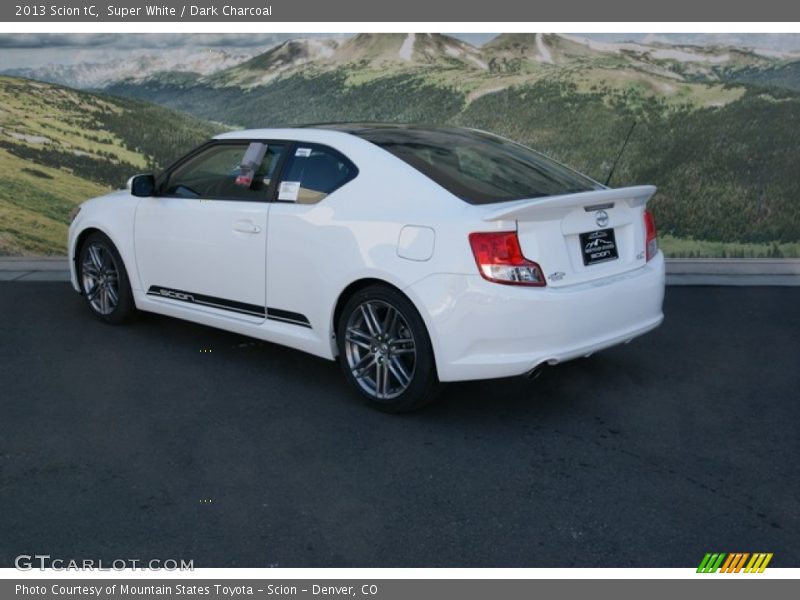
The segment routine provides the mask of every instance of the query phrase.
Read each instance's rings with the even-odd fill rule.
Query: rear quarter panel
[[[317,204],[274,203],[270,209],[267,249],[267,306],[304,314],[332,357],[337,353],[333,342],[334,310],[341,293],[353,282],[366,279],[377,279],[405,291],[415,282],[437,272],[476,272],[466,234],[479,223],[474,208],[458,199],[400,160],[369,142],[350,136],[342,136],[323,141],[309,136],[308,142],[327,143],[347,156],[359,169],[359,176]],[[433,252],[428,260],[416,260],[400,257],[398,248],[401,232],[405,226],[425,227],[434,231]],[[486,229],[491,230],[498,226],[487,222]]]

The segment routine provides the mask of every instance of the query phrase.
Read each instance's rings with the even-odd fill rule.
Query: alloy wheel
[[[359,386],[368,394],[378,400],[391,400],[399,396],[408,389],[414,378],[417,356],[416,342],[406,319],[397,308],[382,300],[370,300],[362,303],[350,314],[345,331],[345,351],[348,368]]]
[[[81,267],[82,283],[83,291],[92,309],[101,315],[111,315],[119,303],[119,271],[114,258],[109,249],[99,242],[91,242],[85,250]]]

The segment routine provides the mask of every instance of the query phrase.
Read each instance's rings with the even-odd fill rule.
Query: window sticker
[[[278,200],[292,201],[296,201],[298,197],[300,189],[300,182],[283,181],[280,185],[279,189]]]
[[[295,155],[297,157],[307,157],[311,155],[312,149],[310,148],[297,148]]]

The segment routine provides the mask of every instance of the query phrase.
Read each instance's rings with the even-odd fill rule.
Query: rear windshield
[[[601,189],[600,184],[524,146],[488,134],[466,130],[427,130],[386,128],[355,131],[354,133],[390,152],[466,202],[473,204],[485,204]]]

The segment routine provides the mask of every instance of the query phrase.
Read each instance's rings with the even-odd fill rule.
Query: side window
[[[294,154],[289,157],[278,191],[278,200],[307,204],[318,203],[328,195],[354,178],[357,174],[357,169],[351,162],[338,152],[328,147],[318,145],[301,143],[296,146]]]
[[[265,192],[270,183],[284,147],[279,144],[255,143],[242,142],[214,144],[178,167],[170,174],[161,195],[203,199],[266,200]]]

